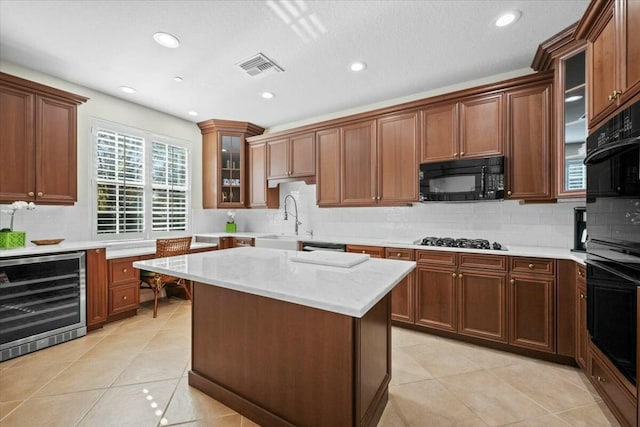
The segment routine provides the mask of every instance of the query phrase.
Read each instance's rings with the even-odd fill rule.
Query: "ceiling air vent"
[[[257,54],[243,61],[237,65],[244,70],[247,74],[251,76],[255,76],[266,72],[270,70],[274,70],[280,72],[284,70],[274,62],[261,53]]]

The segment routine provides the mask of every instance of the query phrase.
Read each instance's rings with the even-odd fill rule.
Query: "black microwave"
[[[495,200],[504,199],[504,156],[473,159],[468,159],[431,163],[420,164],[420,201],[462,201]]]

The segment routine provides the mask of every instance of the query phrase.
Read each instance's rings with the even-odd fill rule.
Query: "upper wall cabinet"
[[[198,124],[203,136],[202,154],[203,180],[203,205],[204,209],[213,208],[243,208],[247,205],[246,190],[247,171],[245,155],[246,138],[261,133],[264,129],[250,123],[212,119]]]
[[[278,208],[279,202],[279,188],[269,188],[267,185],[267,173],[266,175],[267,164],[266,160],[267,156],[267,143],[263,141],[253,142],[248,144],[248,167],[249,171],[248,178],[249,185],[248,190],[248,200],[247,207],[252,208]]]
[[[548,200],[552,198],[552,184],[551,133],[551,83],[507,91],[507,152],[506,161],[508,178],[507,191],[507,197],[512,199],[537,200]]]
[[[2,163],[0,170],[0,203],[9,203],[17,200],[32,201],[38,204],[73,205],[77,198],[77,105],[86,102],[88,98],[66,92],[6,74],[0,72],[0,148]]]
[[[419,120],[418,111],[404,114],[395,114],[381,117],[376,120],[368,120],[354,123],[337,128],[316,132],[317,152],[317,201],[319,206],[366,206],[406,204],[417,200],[418,194]]]
[[[268,141],[267,144],[267,175],[268,179],[296,178],[311,176],[315,175],[315,136],[313,132],[300,135],[296,135]]]
[[[640,2],[633,0],[597,0],[591,2],[576,31],[576,38],[587,40],[587,89],[589,130],[595,130],[609,116],[625,103],[635,97],[640,90],[640,34],[637,29],[640,28]]]
[[[434,162],[501,155],[503,151],[503,94],[491,94],[464,99],[458,102],[447,103],[430,107],[423,111],[423,130],[421,163]]]

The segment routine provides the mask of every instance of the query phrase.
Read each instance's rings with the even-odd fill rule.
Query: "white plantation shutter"
[[[98,129],[96,137],[96,171],[97,193],[97,234],[106,234],[142,233],[144,229],[144,188],[145,184],[144,159],[144,139],[139,137],[103,129]]]
[[[179,146],[153,141],[152,148],[152,231],[164,231],[187,230],[188,189],[187,184],[187,150]]]
[[[95,215],[94,238],[149,238],[158,237],[164,233],[189,231],[189,153],[188,144],[116,124],[95,120],[94,129]]]

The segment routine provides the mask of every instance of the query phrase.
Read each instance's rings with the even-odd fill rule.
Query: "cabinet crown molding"
[[[585,40],[594,28],[595,24],[600,18],[604,10],[613,6],[615,0],[592,0],[586,10],[578,24],[575,31],[575,38],[579,40]]]
[[[239,132],[250,136],[261,134],[265,129],[252,123],[246,122],[226,120],[216,119],[210,119],[205,121],[197,123],[203,135],[209,133],[218,131]]]
[[[543,42],[539,45],[531,64],[532,69],[539,72],[553,69],[553,59],[568,45],[576,41],[575,35],[575,31],[578,25],[578,21]]]
[[[17,86],[21,89],[28,89],[55,97],[62,98],[66,101],[70,101],[78,105],[86,102],[89,98],[69,92],[58,89],[25,79],[2,72],[0,72],[0,82],[12,86]]]

